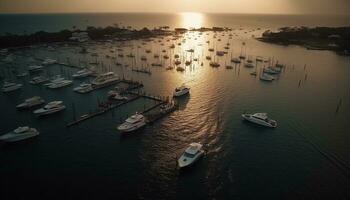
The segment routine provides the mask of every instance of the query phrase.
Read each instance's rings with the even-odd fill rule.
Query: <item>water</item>
[[[133,41],[125,43],[87,45],[89,51],[100,53],[99,60],[118,74],[144,82],[146,93],[170,97],[174,88],[184,83],[191,87],[191,96],[180,100],[180,109],[137,134],[122,138],[116,129],[119,122],[135,112],[154,104],[149,100],[141,99],[70,128],[65,128],[65,124],[73,119],[72,102],[78,116],[95,108],[98,100],[104,99],[109,88],[82,95],[71,92],[73,86],[57,90],[52,90],[28,84],[29,77],[15,80],[25,85],[21,91],[0,95],[1,115],[0,133],[5,133],[25,124],[38,128],[41,134],[38,138],[15,145],[0,145],[0,157],[1,193],[5,196],[17,197],[40,196],[48,198],[60,197],[65,198],[174,199],[224,199],[318,199],[322,198],[345,199],[349,197],[350,138],[347,125],[350,116],[349,91],[350,58],[340,56],[328,51],[311,51],[295,46],[288,47],[262,43],[253,39],[251,35],[260,35],[265,29],[258,31],[246,27],[243,31],[236,30],[237,35],[230,41],[227,35],[216,34],[221,43],[213,39],[213,33],[200,35],[193,33],[187,35],[185,44],[176,47],[172,54],[177,53],[189,59],[191,55],[183,53],[190,48],[195,48],[194,56],[203,61],[203,66],[196,62],[183,73],[168,71],[159,67],[151,67],[152,75],[138,74],[125,67],[115,66],[113,60],[105,57],[111,47],[124,46],[124,55],[132,50],[139,57],[144,54],[145,49],[152,49],[152,54],[147,54],[149,63],[154,62],[153,54],[170,45],[172,40],[163,39],[164,47],[156,41],[141,45],[142,41]],[[220,51],[229,40],[234,57],[239,55],[242,41],[246,42],[248,55],[274,58],[287,65],[283,73],[273,83],[265,83],[250,75],[253,70],[240,65],[229,71],[223,66],[230,61],[230,55],[218,58],[221,68],[211,68],[205,58],[209,54],[206,40],[211,40],[210,47],[216,46]],[[65,62],[69,57],[69,62],[76,65],[79,61],[92,61],[94,57],[77,53],[80,48],[59,46],[54,53],[44,47],[17,51],[12,65],[21,72],[30,64],[36,63],[30,57],[50,57]],[[32,95],[41,95],[46,101],[63,100],[68,108],[64,112],[40,119],[36,118],[29,112],[16,111],[15,106]],[[176,158],[193,141],[204,143],[207,154],[193,168],[181,173],[176,168]],[[241,114],[245,112],[261,112],[265,112],[278,121],[278,129],[266,129],[241,121]],[[61,74],[69,78],[75,70],[51,65],[44,74]],[[207,16],[200,24],[206,24],[208,19],[234,27],[246,23],[242,21],[225,22]],[[8,70],[10,66],[1,62],[1,76],[16,79]],[[69,26],[70,22],[61,22],[55,27],[46,26],[47,31]],[[137,27],[137,14],[129,20],[123,23]],[[167,25],[167,20],[154,24],[155,18],[142,24]],[[130,58],[116,58],[124,64],[130,64]],[[340,98],[343,100],[340,111],[334,114]],[[197,20],[187,23],[193,27],[199,24]],[[27,31],[42,28],[38,26]],[[75,81],[73,85],[78,85],[80,81]],[[142,63],[137,59],[137,66]],[[164,61],[166,67],[169,61]]]

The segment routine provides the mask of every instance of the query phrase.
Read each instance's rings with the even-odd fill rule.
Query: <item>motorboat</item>
[[[43,70],[44,67],[40,65],[31,65],[33,66],[28,66],[28,71],[33,72]]]
[[[118,127],[117,129],[123,133],[127,133],[135,131],[145,126],[146,124],[146,120],[144,116],[142,114],[136,113],[137,114],[133,115],[125,120],[125,122],[119,126]]]
[[[21,88],[22,88],[22,84],[14,83],[5,81],[3,85],[2,90],[4,92],[9,92],[17,90]]]
[[[53,89],[61,88],[67,86],[71,85],[74,82],[71,80],[67,80],[59,76],[57,76],[57,77],[50,82],[51,83],[46,84],[48,88]]]
[[[54,101],[50,102],[42,108],[38,109],[32,112],[35,114],[39,116],[51,114],[64,110],[66,107],[63,103],[62,101]]]
[[[268,119],[267,113],[256,113],[254,114],[242,114],[242,117],[243,119],[253,123],[268,127],[275,128],[277,127],[277,123],[276,121],[269,118]]]
[[[220,64],[217,62],[211,62],[208,64],[212,67],[216,67],[214,68],[220,67]]]
[[[115,72],[106,72],[108,73],[101,74],[92,81],[92,84],[95,85],[99,86],[102,85],[108,84],[119,80],[119,77],[118,76],[113,73]]]
[[[238,64],[242,62],[241,61],[239,58],[234,58],[230,60],[232,61],[231,62]]]
[[[274,79],[274,77],[265,73],[261,73],[260,78],[259,76],[260,80],[265,81],[273,81]]]
[[[174,104],[166,103],[168,104],[162,104],[160,107],[160,111],[163,115],[164,114],[168,113],[172,111],[176,108]]]
[[[0,136],[0,141],[9,142],[15,142],[31,138],[39,135],[39,133],[35,128],[31,128],[27,126],[23,126],[25,127],[19,127],[16,129],[12,131]]]
[[[280,71],[275,69],[272,67],[267,67],[269,68],[264,68],[263,71],[264,73],[271,74],[279,74],[280,72]]]
[[[128,97],[120,95],[120,93],[114,90],[112,90],[108,92],[108,98],[114,100],[120,100],[118,101],[128,100]]]
[[[184,68],[180,66],[179,66],[175,69],[180,72],[186,71],[185,70],[185,68]]]
[[[56,60],[48,58],[47,58],[41,63],[44,65],[50,65],[55,64],[58,62]]]
[[[35,96],[27,99],[22,103],[16,106],[17,109],[25,109],[33,107],[39,105],[43,104],[46,101],[44,100],[39,96]]]
[[[245,62],[245,67],[252,68],[256,66],[252,63],[247,62],[246,64]]]
[[[84,70],[80,70],[73,74],[72,77],[75,78],[83,78],[88,76],[92,74],[92,71],[91,71],[87,69],[82,69]]]
[[[190,88],[184,85],[183,86],[176,88],[173,94],[174,97],[178,97],[188,94],[190,90]]]
[[[92,84],[86,83],[85,82],[81,83],[78,87],[76,87],[72,90],[79,93],[87,93],[93,90]]]
[[[49,78],[42,76],[35,76],[37,77],[33,77],[29,82],[30,84],[34,84],[34,85],[43,83],[49,81]]]
[[[192,165],[204,155],[204,151],[202,148],[202,144],[198,143],[191,143],[178,160],[178,166],[180,169],[183,168],[188,167]]]
[[[225,54],[225,52],[223,51],[217,51],[216,54],[218,56],[224,56]]]
[[[206,56],[206,60],[211,60],[212,59],[211,56]]]

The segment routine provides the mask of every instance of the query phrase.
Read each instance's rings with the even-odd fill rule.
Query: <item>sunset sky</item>
[[[346,14],[350,13],[350,0],[0,0],[0,13],[42,13],[81,12],[202,12],[225,13],[260,13],[283,14]]]

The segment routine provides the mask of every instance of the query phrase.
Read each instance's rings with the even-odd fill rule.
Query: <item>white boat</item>
[[[204,150],[202,150],[202,144],[198,143],[191,143],[178,160],[178,167],[181,168],[188,167],[192,165],[200,158],[204,155]]]
[[[274,79],[274,77],[265,73],[261,73],[260,78],[259,76],[260,80],[265,81],[273,81]]]
[[[5,81],[3,86],[2,89],[3,92],[9,92],[17,90],[21,88],[22,88],[22,84],[20,84],[8,82]]]
[[[43,70],[44,67],[40,65],[31,65],[33,66],[28,66],[28,71],[32,72],[37,71]]]
[[[190,90],[190,88],[184,85],[180,87],[175,89],[175,90],[173,94],[174,97],[178,97],[188,94]]]
[[[87,93],[93,90],[92,85],[93,84],[86,83],[85,82],[81,83],[78,87],[76,87],[72,90],[79,93]]]
[[[253,114],[242,114],[242,118],[245,120],[249,121],[253,123],[268,127],[274,128],[277,127],[277,123],[276,121],[269,118],[268,119],[267,113],[257,113]]]
[[[56,60],[48,58],[47,58],[41,63],[44,65],[50,65],[55,64],[58,62]]]
[[[33,77],[32,80],[29,81],[29,83],[33,84],[36,85],[34,84],[39,84],[49,81],[49,78],[42,76],[35,76],[37,77]]]
[[[65,109],[66,107],[66,106],[62,104],[64,103],[61,101],[53,101],[49,103],[42,108],[38,109],[32,112],[35,114],[39,115],[39,116],[51,114],[58,112]]]
[[[45,101],[39,96],[35,96],[27,99],[22,103],[16,106],[17,109],[25,109],[33,107],[39,105],[43,104]]]
[[[118,76],[113,73],[115,72],[107,72],[107,73],[99,75],[99,76],[95,78],[92,82],[93,85],[103,85],[111,83],[119,80],[119,77]]]
[[[84,70],[80,70],[73,74],[72,77],[75,78],[83,78],[88,76],[92,74],[92,71],[91,71],[87,69],[82,69]]]
[[[125,120],[125,122],[119,126],[118,125],[118,130],[124,133],[127,133],[135,131],[145,126],[146,125],[146,121],[145,117],[141,114],[136,113],[136,114],[132,116]]]
[[[35,128],[31,128],[27,126],[23,127],[19,127],[13,131],[10,132],[0,136],[0,140],[6,142],[14,142],[23,140],[31,138],[36,136],[40,134],[39,133]]]
[[[51,83],[46,84],[48,88],[53,89],[61,88],[72,84],[74,82],[71,80],[67,80],[59,76],[55,76],[57,77],[50,82]]]

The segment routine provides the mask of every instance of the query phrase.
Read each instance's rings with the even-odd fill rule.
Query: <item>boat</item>
[[[144,116],[142,114],[136,113],[137,114],[133,115],[125,120],[125,122],[119,126],[118,127],[117,129],[123,133],[129,133],[137,130],[145,126],[146,124],[146,120]]]
[[[211,60],[212,59],[211,56],[206,56],[206,60]]]
[[[121,101],[128,100],[128,97],[124,96],[121,96],[120,93],[119,93],[116,91],[114,90],[112,90],[108,92],[108,98],[113,100],[117,100]]]
[[[5,81],[3,86],[2,89],[3,92],[9,92],[17,90],[21,88],[22,88],[22,84],[19,84]]]
[[[256,66],[252,63],[245,63],[245,67],[252,68]]]
[[[92,81],[92,85],[95,85],[99,86],[104,85],[115,82],[119,80],[119,77],[118,76],[113,73],[115,72],[106,72],[108,73],[101,74]]]
[[[22,103],[16,106],[17,109],[26,109],[39,105],[43,104],[46,101],[44,100],[39,96],[35,96],[27,99]]]
[[[29,81],[30,84],[34,84],[34,85],[42,83],[49,81],[49,78],[42,76],[35,76],[37,77],[33,77],[32,80]]]
[[[39,135],[39,133],[35,128],[31,128],[27,126],[23,126],[25,127],[19,127],[16,129],[12,131],[0,136],[0,141],[7,142],[15,142],[31,138]]]
[[[82,69],[84,70],[80,70],[73,74],[72,77],[75,78],[83,78],[88,76],[92,74],[92,71],[91,71],[87,69]]]
[[[230,65],[226,65],[226,69],[232,69],[234,68]]]
[[[275,70],[275,69],[271,67],[266,67],[268,68],[264,68],[263,71],[264,73],[271,74],[278,74],[281,72],[279,70]]]
[[[223,51],[217,51],[216,54],[218,56],[224,56],[225,54],[225,52]]]
[[[180,169],[183,168],[188,167],[192,165],[204,155],[204,151],[202,148],[202,144],[198,143],[191,143],[178,160],[178,166]]]
[[[268,119],[267,113],[256,113],[254,114],[242,114],[242,117],[243,119],[253,123],[268,127],[275,128],[277,127],[277,123],[276,121],[269,118]]]
[[[48,104],[41,108],[34,111],[32,112],[35,114],[39,116],[51,114],[64,110],[66,107],[63,103],[62,101],[51,101],[53,102],[49,102]]]
[[[183,86],[176,88],[173,94],[173,97],[178,97],[188,94],[190,90],[190,88],[184,85]]]
[[[216,62],[211,62],[208,64],[212,67],[216,67],[214,68],[219,67],[220,67],[220,64]]]
[[[43,66],[39,65],[31,65],[33,66],[28,66],[28,70],[29,72],[33,72],[43,70]]]
[[[260,78],[259,76],[260,80],[265,81],[273,81],[274,79],[274,77],[265,73],[261,73]]]
[[[55,64],[58,62],[56,60],[48,58],[47,58],[41,63],[44,65],[50,65]]]
[[[255,76],[257,75],[257,72],[255,71],[253,72],[251,72],[250,75]]]
[[[174,110],[176,107],[174,104],[166,103],[168,104],[162,104],[160,107],[160,113],[165,114],[166,114]]]
[[[92,84],[86,83],[85,82],[81,83],[78,87],[76,87],[72,90],[79,93],[87,93],[93,90]]]
[[[232,61],[231,62],[238,64],[242,62],[241,61],[239,58],[234,58],[230,60]]]
[[[56,77],[56,78],[51,81],[51,83],[46,84],[47,87],[51,89],[55,89],[60,88],[71,85],[74,82],[71,80],[67,80],[59,76]]]

